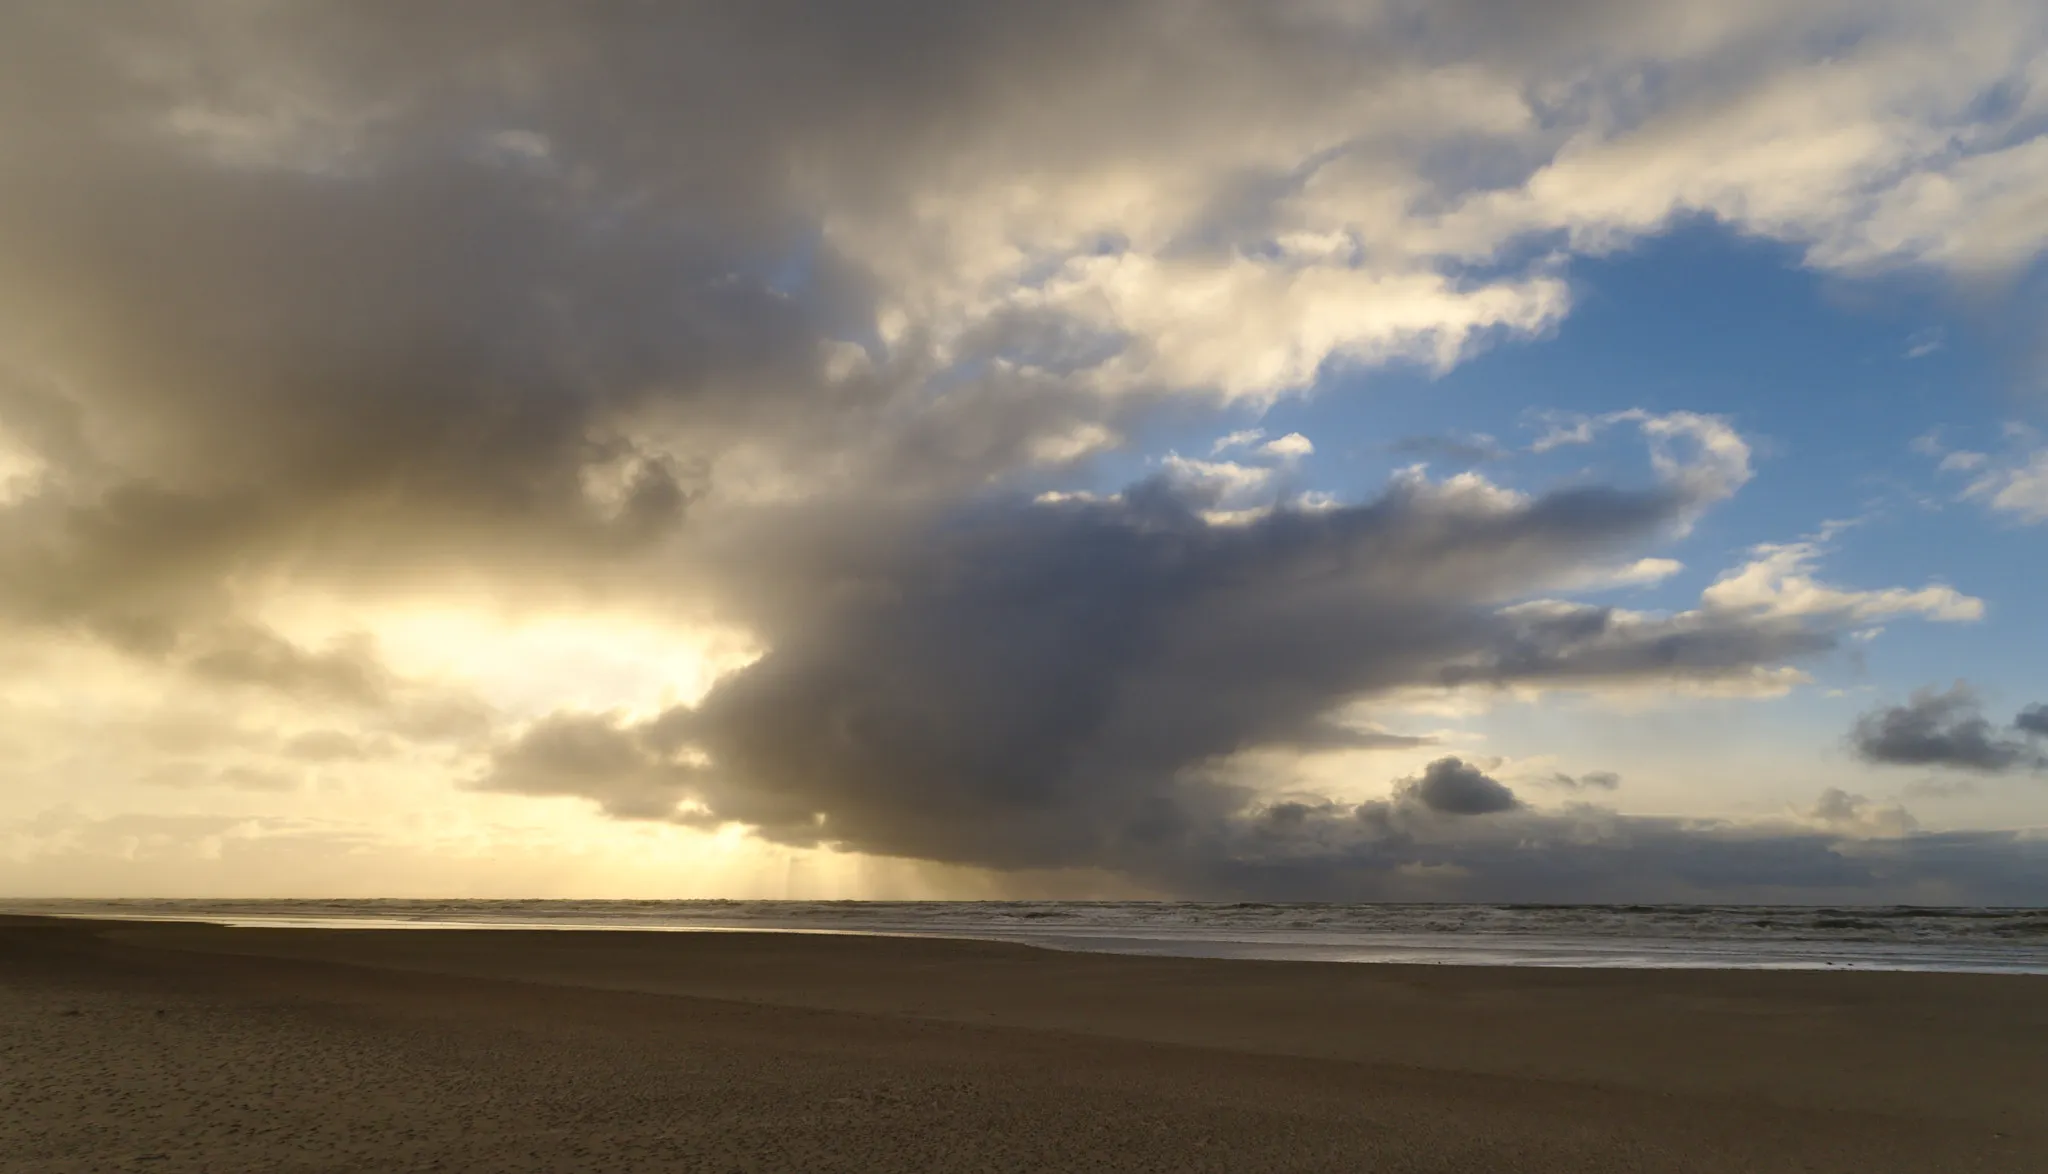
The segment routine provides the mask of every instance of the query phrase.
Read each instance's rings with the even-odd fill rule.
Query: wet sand
[[[1068,954],[990,943],[797,935],[469,931],[230,930],[194,925],[0,918],[0,1171],[704,1170],[709,1171],[2028,1171],[2048,1170],[2048,977],[1839,973],[1577,971],[1225,961]]]

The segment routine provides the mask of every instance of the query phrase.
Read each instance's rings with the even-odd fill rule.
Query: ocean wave
[[[1614,905],[1376,905],[1166,902],[896,902],[699,900],[196,900],[138,899],[102,901],[13,901],[0,906],[14,912],[213,921],[234,925],[325,925],[362,927],[573,928],[628,930],[751,929],[975,937],[1078,949],[1357,961],[1478,961],[1490,964],[1675,966],[1683,965],[2048,971],[2048,910],[1985,908]]]

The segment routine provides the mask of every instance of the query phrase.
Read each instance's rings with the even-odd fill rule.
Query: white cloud
[[[1063,433],[1046,436],[1034,441],[1029,453],[1037,463],[1052,465],[1067,464],[1114,446],[1120,440],[1113,431],[1099,424],[1090,422],[1077,425]]]
[[[1701,594],[1703,608],[1783,618],[1826,618],[1843,624],[1866,624],[1893,617],[1912,616],[1942,622],[1969,622],[1983,618],[1984,603],[1942,584],[1915,589],[1891,588],[1865,591],[1839,588],[1821,582],[1809,574],[1822,551],[1815,543],[1803,542],[1757,546],[1750,562],[1723,574]]]
[[[1965,490],[1966,497],[1984,501],[1990,508],[2013,516],[2021,522],[2032,524],[2048,521],[2048,447],[2026,454],[2020,461],[1987,471]]]
[[[1939,472],[1975,474],[1961,492],[1962,499],[1977,501],[2026,525],[2048,521],[2048,444],[2032,426],[2010,421],[2001,429],[2009,446],[1999,454],[1945,448],[1934,433],[1914,441],[1914,452],[1939,457]]]
[[[1540,454],[1563,446],[1590,444],[1594,439],[1600,423],[1593,418],[1579,415],[1553,416],[1546,417],[1547,431],[1530,445],[1530,452]]]
[[[1246,465],[1228,461],[1208,461],[1169,454],[1161,463],[1169,479],[1214,499],[1219,506],[1244,506],[1268,488],[1274,475],[1271,468]]]
[[[1693,57],[1693,66],[1718,67],[1718,81],[1672,87],[1668,101],[1626,87],[1600,112],[1616,122],[1583,126],[1521,185],[1471,196],[1438,223],[1437,246],[1482,256],[1516,234],[1562,230],[1577,248],[1605,249],[1689,213],[1707,212],[1751,232],[1806,244],[1810,263],[1839,270],[1913,262],[1966,271],[2020,265],[2048,242],[2048,221],[2025,210],[2037,197],[2048,144],[2029,136],[2030,112],[1984,99],[2002,85],[2027,94],[2029,61],[2037,60],[2044,26],[2038,10],[1995,1],[1932,9],[1895,8],[1858,31],[1842,21],[1849,9],[1816,4],[1783,14],[1780,32],[1803,26],[1835,42],[1827,54],[1787,52],[1783,41],[1741,65],[1732,56],[1758,47],[1738,36]],[[1631,121],[1631,104],[1649,112]]]
[[[1945,345],[1945,336],[1943,331],[1936,329],[1915,333],[1908,341],[1908,345],[1903,357],[1910,360],[1927,357],[1941,351]]]
[[[1504,515],[1525,507],[1531,499],[1522,492],[1498,485],[1479,473],[1468,471],[1440,480],[1430,480],[1425,465],[1418,464],[1396,471],[1391,481],[1418,501],[1448,512],[1481,515]]]
[[[1235,448],[1252,446],[1265,437],[1264,429],[1252,428],[1232,432],[1216,440],[1211,447],[1211,455],[1216,455]]]
[[[1164,61],[1140,54],[1118,68],[1154,83],[1158,102],[1128,107],[1120,123],[1144,134],[1121,144],[1097,135],[1021,185],[989,151],[920,175],[910,224],[868,214],[834,224],[835,237],[866,258],[893,256],[906,307],[949,305],[975,319],[1032,306],[1129,343],[1091,374],[1105,391],[1157,384],[1258,401],[1308,385],[1326,362],[1413,362],[1442,370],[1499,333],[1523,337],[1552,328],[1571,307],[1548,249],[1479,284],[1457,274],[1528,251],[1532,239],[1599,253],[1701,212],[1748,232],[1805,246],[1809,264],[1842,271],[1911,263],[1963,274],[2020,265],[2048,244],[2048,217],[2038,213],[2048,146],[2037,132],[2040,51],[2048,37],[2038,6],[2007,0],[1874,10],[1842,0],[1797,6],[1735,5],[1729,17],[1699,17],[1680,4],[1598,6],[1482,31],[1441,16],[1451,56],[1400,50],[1391,12],[1365,2],[1286,10],[1276,27],[1317,39],[1295,62],[1223,54],[1205,59],[1204,89],[1186,90]],[[1048,125],[1096,90],[1049,96],[1033,125]],[[1483,164],[1446,168],[1429,152],[1449,142]],[[1247,176],[1269,184],[1239,195]],[[1914,340],[1917,355],[1940,341]]]
[[[1583,666],[1625,665],[1644,648],[1660,646],[1679,658],[1738,629],[1820,651],[1844,639],[1864,641],[1872,637],[1878,619],[1915,618],[1936,622],[1973,622],[1983,617],[1984,602],[1942,585],[1857,590],[1820,582],[1811,572],[1822,550],[1814,541],[1756,547],[1749,561],[1722,574],[1702,592],[1697,606],[1674,614],[1617,608],[1593,610],[1582,604],[1553,597],[1508,605],[1496,614],[1531,633],[1557,632],[1553,654]],[[1617,671],[1610,676],[1594,670],[1571,682],[1521,681],[1507,692],[1529,701],[1555,689],[1599,698],[1603,703],[1628,708],[1690,697],[1774,697],[1811,678],[1796,665],[1759,663],[1728,672],[1650,680]],[[1558,585],[1583,590],[1618,584],[1633,570],[1647,577],[1677,568],[1646,559],[1646,564],[1601,576],[1591,571]],[[1548,646],[1542,638],[1532,638],[1531,647]]]
[[[1685,564],[1675,559],[1656,557],[1645,557],[1616,567],[1589,567],[1583,581],[1569,584],[1575,588],[1592,589],[1653,586],[1683,571]]]
[[[1642,558],[1621,569],[1611,580],[1617,584],[1640,585],[1654,584],[1682,571],[1685,567],[1677,560],[1665,558]]]
[[[1105,495],[1087,491],[1044,491],[1034,496],[1033,501],[1039,504],[1053,505],[1067,503],[1094,503],[1120,500],[1121,495]]]
[[[1265,516],[1277,502],[1274,496],[1276,467],[1268,465],[1252,465],[1224,460],[1202,460],[1171,453],[1160,462],[1166,476],[1182,490],[1207,503],[1201,515],[1212,524],[1241,525]],[[1252,449],[1257,456],[1278,459],[1282,464],[1313,452],[1313,445],[1300,433],[1291,433]],[[1225,436],[1212,447],[1212,453],[1254,445],[1265,434],[1255,428]]]
[[[1652,465],[1662,477],[1688,492],[1702,504],[1719,502],[1731,496],[1752,477],[1749,445],[1724,418],[1691,412],[1651,413],[1638,409],[1614,414],[1611,419],[1637,422],[1651,442]],[[1679,447],[1687,443],[1693,448],[1689,458]]]
[[[1311,455],[1315,450],[1311,440],[1296,431],[1261,445],[1259,450],[1262,454],[1287,460],[1297,459]]]
[[[1391,272],[1317,264],[1292,269],[1242,258],[1223,264],[1170,261],[1129,254],[1077,257],[1041,288],[1019,290],[1013,304],[1057,313],[1085,332],[1129,338],[1131,344],[1090,372],[1090,382],[1108,394],[1153,386],[1217,392],[1226,398],[1259,402],[1310,385],[1325,364],[1335,359],[1366,366],[1409,361],[1441,372],[1457,364],[1495,331],[1528,338],[1558,323],[1569,308],[1569,293],[1562,280],[1540,275],[1468,287],[1447,275],[1420,270]]]

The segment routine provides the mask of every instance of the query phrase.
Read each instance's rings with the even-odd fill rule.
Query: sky
[[[1186,0],[411,4],[401,17],[352,4],[179,0],[123,8],[30,0],[0,17],[0,895],[1275,899],[2037,904],[2048,900],[2048,346],[2048,8],[2023,0],[1753,2]]]

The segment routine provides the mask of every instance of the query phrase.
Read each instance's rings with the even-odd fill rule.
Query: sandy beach
[[[202,925],[0,918],[0,1170],[19,1171],[653,1170],[2042,1171],[2048,1155],[2048,979],[2022,976],[1781,972],[1588,971],[1221,961],[1071,954],[989,943],[812,935],[219,929]]]

